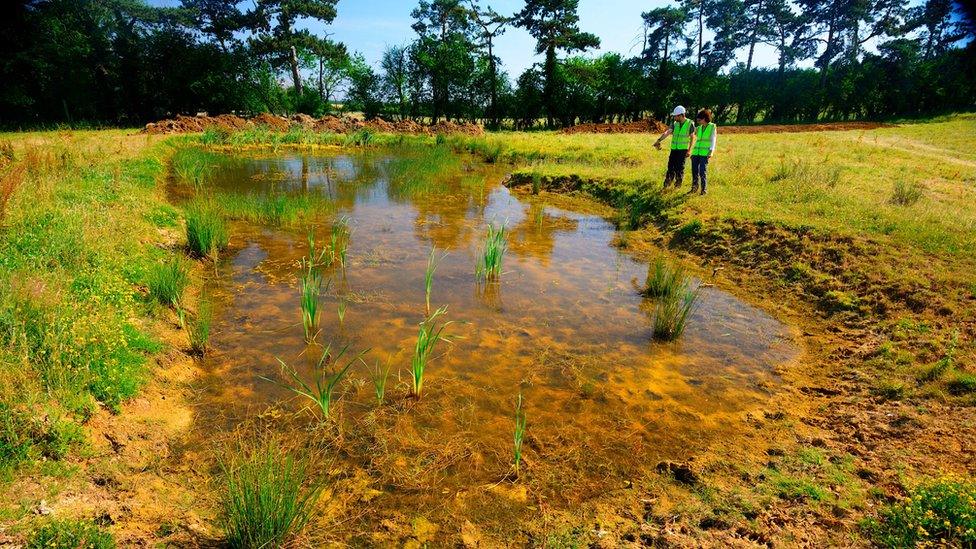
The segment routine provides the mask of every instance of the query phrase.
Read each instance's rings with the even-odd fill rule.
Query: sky
[[[350,51],[361,53],[376,67],[386,46],[407,44],[416,37],[411,25],[413,21],[410,14],[417,4],[417,0],[338,0],[338,16],[332,25],[326,26],[317,23],[305,26],[317,34],[328,31],[333,38],[346,44]],[[627,56],[638,55],[642,39],[641,12],[673,3],[666,0],[579,0],[580,28],[601,38],[601,47],[597,50],[589,50],[587,54],[617,52]],[[523,29],[509,28],[506,34],[497,39],[496,55],[501,58],[504,69],[513,81],[526,69],[542,59],[534,53],[535,42]],[[524,5],[524,0],[482,0],[482,5],[491,6],[501,14],[513,14]],[[760,46],[754,63],[763,66],[774,66],[777,58],[772,48]],[[160,6],[179,6],[179,0],[149,0],[150,4]]]

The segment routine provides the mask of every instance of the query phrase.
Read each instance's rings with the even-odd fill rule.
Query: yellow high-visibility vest
[[[696,141],[692,151],[692,156],[707,156],[710,154],[711,146],[711,139],[716,127],[715,123],[709,123],[704,126],[698,126],[696,129]]]
[[[687,119],[682,123],[674,122],[673,129],[671,147],[672,150],[687,150],[690,144],[691,134],[690,130],[691,124],[691,120]]]

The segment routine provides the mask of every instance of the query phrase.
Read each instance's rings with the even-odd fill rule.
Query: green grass
[[[254,444],[241,444],[238,449],[228,452],[231,456],[220,461],[222,473],[222,518],[228,545],[233,548],[254,549],[286,546],[301,533],[312,517],[323,485],[315,480],[311,461],[304,453],[287,448],[277,439],[272,437]]]
[[[90,522],[78,520],[52,520],[33,531],[28,538],[26,549],[114,549],[116,545],[113,535]]]
[[[691,290],[686,287],[672,294],[659,298],[655,305],[653,315],[653,333],[655,338],[666,341],[672,341],[681,337],[686,329],[689,316],[695,307],[700,295],[697,290]]]
[[[173,154],[170,160],[170,164],[174,175],[180,183],[192,186],[198,190],[202,190],[206,181],[212,173],[225,160],[225,156],[213,153],[194,146],[184,146],[177,149]]]
[[[311,384],[306,382],[297,371],[278,358],[286,382],[282,383],[266,378],[262,378],[285,388],[298,395],[314,402],[323,419],[329,419],[334,397],[335,389],[346,375],[351,367],[357,363],[364,362],[362,358],[368,351],[364,351],[352,358],[345,361],[344,365],[340,364],[344,359],[348,350],[348,346],[344,348],[337,354],[333,355],[331,345],[325,347],[313,373],[314,378]]]
[[[516,401],[515,416],[515,423],[513,441],[513,463],[516,477],[520,474],[520,470],[522,461],[522,448],[527,425],[525,412],[523,407],[524,401],[520,391]]]
[[[187,327],[187,331],[191,350],[198,355],[205,355],[208,347],[211,334],[213,315],[213,304],[209,297],[204,296],[198,304],[196,313]]]
[[[504,256],[507,249],[506,229],[503,225],[496,228],[493,224],[489,224],[487,229],[483,246],[478,261],[476,272],[476,276],[480,279],[486,281],[496,281],[502,273],[502,268]]]
[[[395,197],[413,198],[443,192],[448,181],[459,174],[462,166],[460,158],[448,147],[442,145],[428,146],[408,142],[397,148],[397,155],[385,163],[384,170],[391,193]]]
[[[305,225],[335,211],[335,203],[327,197],[316,193],[308,193],[299,195],[251,193],[246,194],[236,193],[216,193],[212,204],[228,219],[244,221],[279,227],[289,227]]]
[[[229,242],[229,232],[226,221],[223,217],[218,208],[207,202],[197,202],[188,206],[185,212],[187,241],[189,250],[198,257],[211,259],[215,261],[219,258],[219,253],[227,247]]]
[[[378,405],[382,406],[385,400],[386,390],[387,383],[391,369],[392,358],[391,356],[384,369],[377,360],[374,367],[370,370],[370,377],[374,388],[374,392],[376,399]]]
[[[943,547],[976,547],[976,485],[970,481],[948,478],[924,482],[911,489],[906,499],[884,506],[876,518],[867,519],[863,525],[872,540],[879,546],[895,548],[932,546]]]
[[[179,307],[184,293],[190,282],[189,275],[189,267],[186,261],[179,257],[173,257],[161,263],[156,264],[149,270],[147,283],[150,294],[160,304],[167,306]]]
[[[438,257],[437,254],[436,247],[432,247],[427,261],[424,278],[426,315],[430,317],[431,311],[431,306],[430,308],[433,278],[439,263],[446,257],[446,253]]]
[[[654,298],[663,298],[673,296],[687,289],[687,276],[684,269],[680,264],[669,262],[665,259],[660,257],[655,259],[650,263],[643,292],[643,296]]]
[[[448,337],[443,335],[444,330],[453,322],[438,323],[438,319],[447,314],[447,306],[440,308],[427,318],[420,324],[419,331],[411,363],[411,394],[418,399],[422,396],[426,371],[432,359],[433,352],[438,342],[443,341],[449,341]]]
[[[306,343],[312,343],[319,333],[319,298],[322,291],[323,281],[322,274],[312,265],[311,261],[306,259],[303,263],[302,272],[299,279],[300,291],[300,304],[302,324]]]

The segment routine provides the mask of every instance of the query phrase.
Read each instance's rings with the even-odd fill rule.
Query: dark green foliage
[[[26,549],[114,549],[116,545],[112,535],[90,522],[75,520],[54,520],[42,526],[30,534]]]
[[[946,478],[922,483],[910,491],[908,498],[884,507],[876,518],[866,520],[863,526],[875,543],[883,547],[900,548],[923,546],[976,547],[976,484],[962,480]]]

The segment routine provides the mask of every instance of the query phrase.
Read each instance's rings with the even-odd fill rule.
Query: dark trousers
[[[667,172],[665,177],[664,186],[667,187],[673,182],[675,187],[680,187],[683,179],[683,175],[685,168],[687,150],[671,150],[669,157]]]
[[[707,168],[709,157],[707,156],[691,156],[692,180],[692,184],[693,188],[700,186],[701,190],[703,191],[707,190]]]

